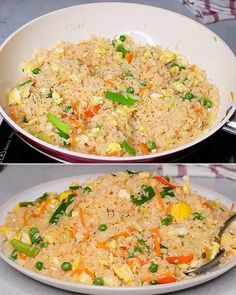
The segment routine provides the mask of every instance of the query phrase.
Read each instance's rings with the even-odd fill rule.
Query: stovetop
[[[218,132],[214,135],[198,148],[195,152],[180,159],[178,159],[175,161],[186,163],[236,163],[236,135],[229,134],[222,130]],[[31,147],[18,137],[10,127],[9,127],[4,120],[0,126],[0,163],[58,163],[57,161],[39,152]]]

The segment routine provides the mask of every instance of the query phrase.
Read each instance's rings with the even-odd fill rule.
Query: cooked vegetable
[[[156,143],[153,141],[148,141],[147,143],[147,147],[151,152],[151,150],[156,149]]]
[[[73,128],[52,114],[50,113],[47,114],[47,119],[58,129],[68,135],[70,131]]]
[[[61,269],[66,272],[72,270],[72,264],[69,262],[63,262],[61,265]]]
[[[84,193],[88,193],[92,191],[93,190],[89,187],[84,187],[83,191]]]
[[[82,186],[78,185],[74,185],[76,186],[70,186],[69,189],[72,190],[77,190],[82,189]]]
[[[133,54],[128,52],[125,54],[125,58],[130,64],[132,62],[133,58]]]
[[[145,187],[135,196],[136,195],[131,195],[131,199],[134,204],[139,206],[152,199],[155,195],[155,193],[152,187],[150,185],[149,187]]]
[[[136,154],[134,150],[129,144],[127,141],[122,141],[124,142],[120,143],[121,147],[128,153],[133,156],[137,155]]]
[[[124,35],[120,35],[119,40],[120,38],[120,41],[124,42],[126,40],[126,36]]]
[[[19,85],[19,86],[23,86],[32,82],[32,80],[28,80],[24,82]]]
[[[140,143],[139,145],[142,152],[142,153],[146,155],[149,154],[149,149],[148,149],[146,144],[144,143]]]
[[[205,98],[206,97],[202,97],[198,99],[199,102],[205,106],[205,107],[210,108],[213,106],[213,102],[212,101]]]
[[[122,57],[124,58],[127,52],[127,51],[124,46],[123,44],[119,44],[116,49],[118,49],[116,50],[122,53]]]
[[[176,264],[182,264],[191,262],[193,258],[193,254],[189,254],[191,255],[181,256],[175,256],[167,257],[166,259],[169,263]]]
[[[192,210],[190,206],[185,202],[180,202],[176,204],[171,208],[171,213],[176,221],[179,221],[184,220],[188,218],[192,215]]]
[[[30,257],[34,257],[38,255],[40,251],[40,249],[34,246],[31,246],[16,239],[12,239],[10,242],[13,248],[18,251],[25,254],[25,255]]]
[[[153,273],[157,272],[158,268],[158,265],[156,263],[152,262],[151,263],[149,267],[149,270]]]
[[[22,123],[28,123],[29,121],[26,116],[27,115],[24,116],[22,121],[24,122]]]
[[[131,73],[129,72],[125,74],[125,77],[129,78],[133,78],[135,76]]]
[[[129,105],[131,106],[135,104],[136,102],[137,101],[129,97],[126,97],[117,92],[107,91],[105,93],[105,97],[108,99],[114,101],[112,102],[117,102],[125,105]]]
[[[204,213],[198,212],[194,212],[193,215],[193,217],[194,215],[193,220],[197,220],[195,219],[200,220],[206,219],[205,218],[205,217]]]
[[[186,67],[185,66],[181,66],[176,63],[172,63],[171,66],[171,68],[176,67],[178,67],[180,71],[182,70],[186,70]]]
[[[169,187],[175,188],[174,189],[178,187],[180,185],[172,184],[167,180],[163,177],[159,176],[154,176],[156,177],[153,177],[156,181],[160,182],[165,185]]]
[[[177,281],[175,277],[169,276],[165,276],[167,277],[162,277],[158,279],[157,278],[157,283],[160,284],[172,283]]]
[[[188,100],[191,100],[195,97],[193,93],[189,92],[186,93],[184,98]]]
[[[146,243],[144,239],[138,239],[137,242],[145,248],[146,248],[148,253],[150,253],[150,248]]]
[[[93,282],[94,285],[103,286],[104,284],[104,279],[102,278],[97,277]]]
[[[24,201],[19,203],[19,207],[24,207],[33,206],[36,204],[34,202],[28,201]]]
[[[135,246],[134,249],[134,253],[140,253],[141,254],[143,252],[141,248],[137,246]]]
[[[46,201],[49,195],[47,192],[45,193],[40,197],[36,199],[36,202],[42,203],[42,202]]]
[[[172,215],[168,215],[162,220],[161,224],[162,222],[162,225],[164,225],[168,226],[173,220],[173,216]]]
[[[126,92],[129,94],[134,94],[134,90],[133,87],[127,87]]]
[[[66,210],[68,206],[74,202],[74,199],[75,195],[74,194],[70,194],[66,200],[65,198],[56,210],[51,217],[49,221],[50,224],[57,224],[61,216],[64,215]]]
[[[33,74],[39,74],[41,71],[41,69],[37,67],[36,69],[35,67],[32,71]]]
[[[35,268],[40,271],[41,270],[45,267],[44,266],[43,262],[39,261],[35,263]]]
[[[67,107],[66,105],[64,112],[68,113],[72,108],[71,104],[70,106],[69,104]]]
[[[158,284],[156,280],[151,280],[149,284],[152,285],[157,285]]]
[[[135,175],[140,173],[142,171],[135,172],[130,170],[126,170],[126,172],[130,175]]]
[[[101,224],[98,226],[98,230],[103,232],[104,231],[108,230],[107,229],[107,225],[105,224]]]
[[[15,261],[17,258],[17,250],[13,250],[10,255],[10,258]]]
[[[175,197],[175,194],[172,187],[163,187],[163,189],[160,193],[162,198],[165,198],[166,196]]]
[[[37,244],[42,241],[42,237],[39,236],[39,232],[38,228],[34,227],[33,227],[29,229],[29,235],[30,239],[33,244]]]

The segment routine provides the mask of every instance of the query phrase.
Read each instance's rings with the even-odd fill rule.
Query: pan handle
[[[231,134],[236,135],[236,111],[224,126],[223,129],[223,130]]]

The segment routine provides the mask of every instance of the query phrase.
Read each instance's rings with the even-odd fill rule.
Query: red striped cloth
[[[163,175],[175,177],[182,177],[186,175],[198,177],[229,178],[235,180],[236,180],[236,165],[212,165],[208,164],[188,165],[181,164],[177,165],[166,164],[162,165],[157,165],[156,169],[158,174]]]
[[[189,8],[200,21],[205,24],[215,22],[220,20],[235,19],[236,17],[236,0],[179,0],[188,8]]]

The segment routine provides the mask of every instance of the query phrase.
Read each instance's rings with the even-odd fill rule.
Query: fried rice
[[[196,274],[186,275],[184,271],[203,265],[215,256],[220,247],[216,239],[220,227],[223,223],[232,213],[232,209],[228,208],[217,200],[210,201],[191,190],[188,177],[184,177],[183,184],[177,183],[172,179],[145,172],[134,173],[129,171],[106,175],[93,179],[89,179],[84,183],[73,183],[64,191],[60,193],[47,192],[34,201],[20,202],[9,212],[1,228],[1,237],[3,250],[7,256],[23,267],[55,278],[78,283],[111,286],[143,286],[170,283],[189,279]],[[236,246],[236,226],[232,225],[230,231],[224,234],[221,243],[225,249],[225,253],[221,263],[223,263],[233,255],[233,250]]]
[[[16,86],[8,92],[9,114],[22,128],[42,140],[57,146],[83,153],[90,154],[112,156],[126,156],[145,155],[172,149],[192,141],[207,132],[216,119],[219,108],[220,100],[217,87],[208,80],[205,72],[196,65],[190,65],[186,59],[179,53],[158,46],[136,43],[129,37],[124,34],[113,40],[97,37],[74,44],[67,42],[61,42],[51,49],[38,49],[32,58],[24,62],[21,67],[23,72]]]

